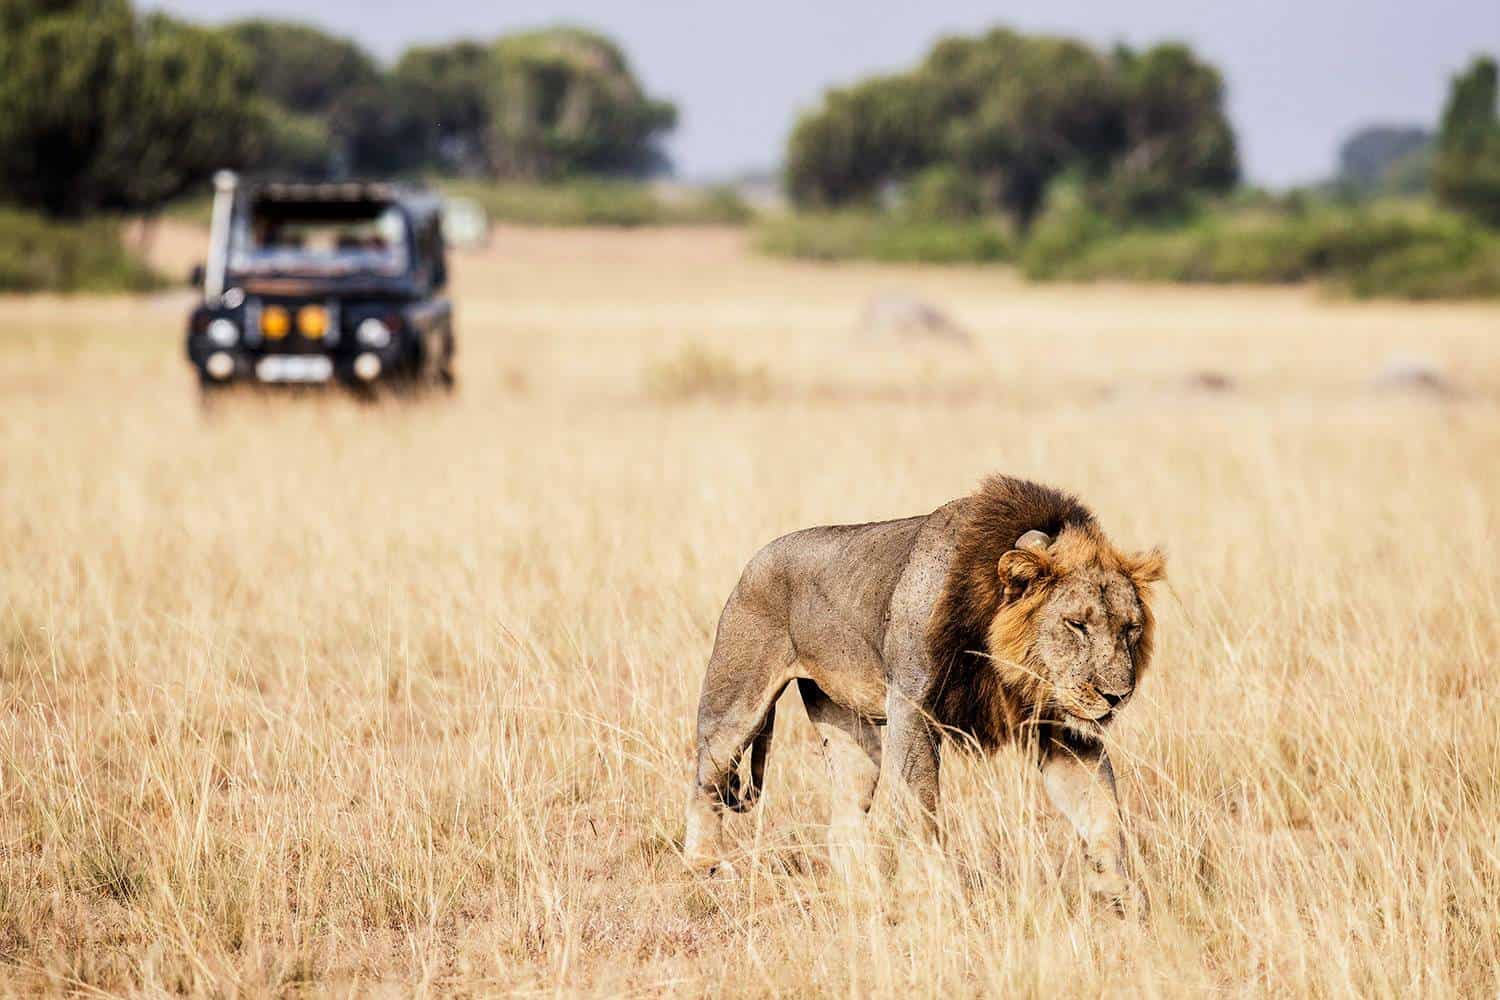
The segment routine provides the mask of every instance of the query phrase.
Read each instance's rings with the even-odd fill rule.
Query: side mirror
[[[193,266],[189,274],[188,281],[188,285],[191,287],[201,288],[205,279],[205,266],[202,262]]]

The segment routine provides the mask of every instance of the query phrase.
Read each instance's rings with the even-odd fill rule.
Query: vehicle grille
[[[341,318],[338,299],[318,300],[257,297],[247,300],[245,316],[245,343],[247,347],[264,354],[312,354],[335,353],[342,339]],[[297,319],[299,311],[305,306],[317,306],[326,310],[327,320],[326,330],[322,337],[311,338],[299,332]],[[262,322],[265,311],[273,306],[286,310],[289,320],[289,331],[281,338],[272,338],[263,333]]]

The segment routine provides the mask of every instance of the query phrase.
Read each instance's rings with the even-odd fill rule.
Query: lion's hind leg
[[[831,785],[831,805],[829,831],[830,858],[836,871],[846,876],[872,859],[868,837],[867,818],[879,780],[882,753],[880,733],[875,723],[833,700],[812,681],[804,678],[798,680],[799,690],[809,717],[819,734]]]
[[[749,747],[750,763],[749,780],[742,780],[738,758],[728,774],[728,785],[724,798],[724,805],[732,811],[740,813],[749,811],[755,804],[764,788],[764,773],[773,736],[776,709],[774,699]]]
[[[762,788],[774,717],[775,703],[789,681],[788,672],[793,659],[789,640],[783,636],[780,641],[760,644],[735,656],[716,645],[710,664],[698,715],[697,758],[688,794],[684,844],[684,852],[691,866],[708,872],[723,871],[724,847],[722,837],[723,811],[745,811],[756,801]],[[747,748],[751,753],[749,782],[741,780],[738,767]]]

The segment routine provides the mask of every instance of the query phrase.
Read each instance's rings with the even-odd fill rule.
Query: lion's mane
[[[942,727],[971,738],[986,750],[1013,739],[1028,722],[1044,723],[1045,684],[1029,654],[1036,633],[1035,614],[1045,603],[1052,584],[1069,572],[1089,564],[1099,564],[1131,575],[1141,596],[1145,625],[1138,645],[1137,668],[1142,671],[1150,659],[1154,624],[1146,598],[1148,583],[1162,572],[1159,553],[1133,557],[1120,552],[1106,539],[1089,509],[1069,493],[1005,475],[988,478],[970,499],[956,527],[956,549],[943,589],[927,626],[926,642],[937,679],[929,707]],[[997,568],[998,561],[1027,531],[1040,530],[1055,540],[1045,557],[1049,573],[1022,594],[1006,596]]]

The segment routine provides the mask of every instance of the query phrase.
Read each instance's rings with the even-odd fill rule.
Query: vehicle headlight
[[[232,320],[225,318],[218,318],[213,320],[207,325],[206,334],[211,343],[217,346],[226,348],[234,346],[239,340],[239,329]]]
[[[361,344],[377,349],[386,348],[390,343],[393,336],[388,325],[380,319],[371,317],[364,320],[357,326],[356,335]]]

